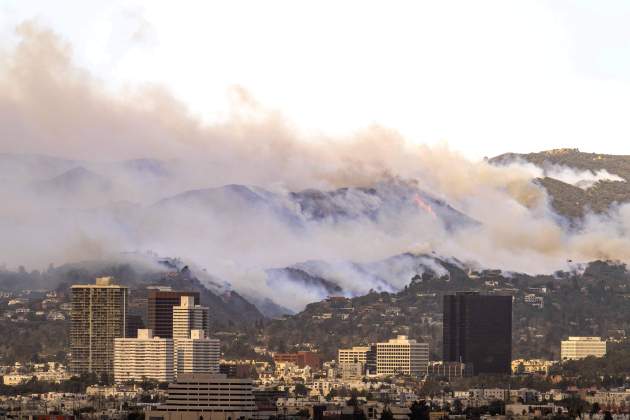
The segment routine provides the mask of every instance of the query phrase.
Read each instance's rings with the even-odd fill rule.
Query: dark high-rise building
[[[471,364],[474,374],[511,374],[512,320],[512,296],[482,295],[476,292],[460,292],[453,295],[445,295],[443,313],[443,355],[444,361],[455,362],[462,362],[467,365]]]
[[[366,353],[366,360],[365,369],[366,373],[371,374],[377,374],[377,347],[375,344],[371,344],[369,349]]]
[[[137,331],[140,329],[145,329],[145,325],[141,315],[135,314],[128,314],[127,317],[126,333],[125,336],[127,338],[137,338]]]
[[[173,338],[173,306],[180,306],[181,296],[190,296],[194,297],[194,302],[197,306],[200,300],[200,296],[198,292],[182,291],[176,291],[160,289],[150,289],[148,294],[147,313],[148,329],[153,329],[153,335],[162,338]]]

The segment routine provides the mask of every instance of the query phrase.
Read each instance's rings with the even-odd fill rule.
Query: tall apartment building
[[[111,277],[96,278],[96,283],[92,285],[72,285],[70,344],[71,352],[70,367],[72,372],[76,374],[91,373],[112,375],[114,359],[114,339],[125,337],[128,289],[124,286],[114,285]]]
[[[362,363],[365,365],[367,361],[367,355],[370,350],[370,346],[357,346],[347,349],[338,349],[338,358],[337,360],[339,364]]]
[[[380,343],[376,343],[376,371],[377,375],[393,375],[397,374],[412,375],[422,375],[427,373],[427,369],[429,358],[429,347],[428,343],[419,343],[411,339],[404,335],[400,335],[395,339],[391,339],[387,342]]]
[[[443,357],[444,361],[455,362],[461,362],[472,367],[474,374],[511,374],[512,324],[512,296],[482,295],[476,292],[460,292],[453,295],[445,295],[443,302],[443,344],[444,350]]]
[[[193,296],[181,296],[179,305],[172,307],[173,325],[173,339],[185,339],[190,338],[190,332],[193,330],[204,330],[206,337],[209,332],[209,312],[207,307],[196,304]]]
[[[606,355],[606,341],[602,341],[600,337],[584,337],[570,336],[568,339],[561,342],[561,360],[575,360],[582,359],[589,356],[602,357]]]
[[[154,336],[165,338],[173,338],[173,307],[180,305],[182,296],[190,296],[194,298],[194,305],[200,305],[200,296],[198,292],[182,291],[173,291],[169,288],[162,287],[148,290],[147,313],[147,320],[148,328],[153,331]]]
[[[132,381],[141,382],[144,378],[161,382],[172,382],[174,378],[174,350],[173,339],[155,337],[150,329],[138,329],[136,338],[115,338],[114,343],[114,378],[117,383]]]
[[[178,377],[183,373],[193,373],[197,374],[212,373],[219,373],[220,347],[220,341],[217,339],[206,338],[204,330],[191,330],[189,338],[178,338],[174,339],[174,363],[175,373]]]
[[[250,419],[255,418],[257,409],[255,403],[252,381],[248,379],[227,378],[224,374],[184,374],[179,375],[176,382],[169,384],[167,398],[165,404],[161,405],[147,413],[146,418],[153,420],[197,420],[201,419],[222,420]]]

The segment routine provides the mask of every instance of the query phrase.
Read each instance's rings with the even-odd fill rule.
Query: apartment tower
[[[113,375],[114,349],[114,339],[125,337],[126,329],[126,323],[128,291],[126,287],[113,284],[113,277],[102,277],[96,279],[96,283],[92,285],[72,285],[70,344],[71,350],[70,367],[71,371],[76,374],[88,373]]]

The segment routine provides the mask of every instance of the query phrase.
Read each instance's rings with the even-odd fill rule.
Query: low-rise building
[[[7,386],[15,386],[26,383],[27,382],[32,379],[33,375],[17,374],[7,374],[2,377],[3,379],[3,384]]]
[[[321,359],[318,353],[303,351],[299,351],[294,353],[276,353],[272,356],[275,363],[292,363],[296,365],[301,368],[308,366],[312,369],[316,370],[320,369],[321,365]]]
[[[545,360],[541,359],[516,359],[512,361],[511,367],[513,374],[541,374],[548,375],[549,369],[557,363],[556,361]]]
[[[169,384],[166,402],[154,409],[148,411],[146,417],[152,420],[194,420],[205,419],[214,420],[251,419],[255,417],[257,411],[254,398],[251,380],[243,379],[228,378],[224,375],[216,374],[181,374],[175,383]]]

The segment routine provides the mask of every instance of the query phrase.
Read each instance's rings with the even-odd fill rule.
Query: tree
[[[505,411],[505,402],[501,400],[494,400],[489,403],[488,410],[489,414],[493,416],[498,415],[503,415]]]
[[[295,387],[294,388],[294,392],[296,396],[305,396],[308,394],[309,390],[303,383],[296,383]]]
[[[594,402],[591,407],[590,414],[593,415],[599,413],[600,409],[601,410],[600,406],[598,402]]]
[[[350,399],[347,400],[347,406],[358,407],[358,401],[357,396],[358,394],[355,389],[351,392],[351,396]]]
[[[452,410],[454,414],[458,415],[462,413],[463,407],[462,401],[459,399],[455,399],[453,403],[453,405]]]
[[[380,420],[394,420],[393,414],[389,408],[389,407],[385,407],[381,414]]]
[[[429,412],[430,414],[430,408],[427,406],[426,401],[422,400],[423,401],[416,401],[411,405],[410,409],[411,411],[410,416],[410,420],[428,420],[430,417]]]

